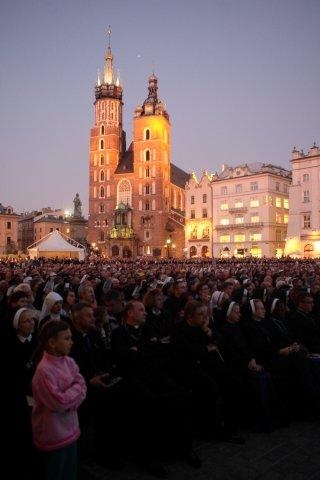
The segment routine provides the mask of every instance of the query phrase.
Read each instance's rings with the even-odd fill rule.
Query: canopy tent
[[[57,230],[55,230],[33,244],[28,247],[28,252],[31,259],[42,257],[51,258],[71,258],[76,259],[83,260],[85,256],[85,247],[74,240],[68,237]]]

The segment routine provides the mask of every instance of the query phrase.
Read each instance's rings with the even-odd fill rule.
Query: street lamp
[[[167,258],[170,258],[170,249],[171,243],[172,241],[170,237],[168,238],[167,238],[166,242],[167,254]]]

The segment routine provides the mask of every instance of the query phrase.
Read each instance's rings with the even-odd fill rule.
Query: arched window
[[[149,178],[150,176],[150,171],[148,167],[145,169],[145,177]]]
[[[100,150],[103,150],[104,148],[104,141],[102,138],[100,141]]]
[[[105,175],[103,170],[101,170],[100,173],[100,180],[102,183],[105,179]]]
[[[201,257],[208,257],[209,253],[208,250],[208,246],[203,246],[201,250]]]
[[[96,222],[96,226],[99,227],[100,227],[100,222],[98,219]]]
[[[100,166],[104,165],[104,157],[102,154],[100,157]]]
[[[100,198],[104,198],[105,196],[105,191],[103,186],[101,186],[100,189]]]
[[[146,129],[145,132],[145,140],[149,140],[150,138],[150,129]]]
[[[146,150],[145,155],[145,161],[150,161],[150,150]]]
[[[101,127],[101,135],[104,135],[105,133],[105,128],[103,124]]]
[[[118,256],[119,256],[119,247],[117,245],[113,245],[111,249],[111,254],[113,257]]]
[[[148,210],[146,211],[150,210],[150,205],[148,201],[145,203],[145,210]]]
[[[190,257],[193,257],[197,255],[197,250],[195,246],[191,246],[190,249]]]
[[[131,206],[132,204],[132,191],[131,184],[127,179],[123,179],[118,183],[117,190],[117,204],[118,206],[121,202],[122,204]]]
[[[150,188],[149,184],[146,184],[145,187],[145,193],[146,195],[150,194]]]
[[[104,213],[105,209],[105,208],[104,204],[100,204],[100,213]]]

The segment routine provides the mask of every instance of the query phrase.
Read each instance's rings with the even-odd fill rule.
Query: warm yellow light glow
[[[314,244],[314,250],[318,252],[320,251],[320,241],[315,241]]]
[[[71,214],[70,210],[65,210],[64,213],[66,217],[72,216],[71,215]]]

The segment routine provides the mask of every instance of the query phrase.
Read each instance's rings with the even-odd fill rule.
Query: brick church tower
[[[154,74],[149,77],[148,95],[145,101],[135,109],[133,123],[133,141],[127,151],[125,145],[125,133],[122,129],[122,87],[118,78],[114,75],[113,60],[109,38],[109,44],[105,58],[105,64],[103,78],[98,77],[95,89],[95,123],[91,130],[90,148],[89,213],[88,242],[107,257],[133,257],[144,255],[159,257],[179,257],[183,255],[184,238],[185,183],[190,178],[188,174],[170,162],[170,127],[169,116],[162,101],[158,98],[158,80]]]

